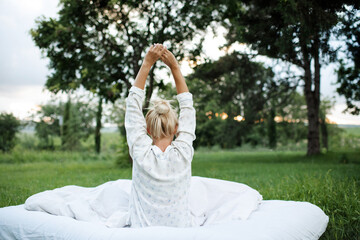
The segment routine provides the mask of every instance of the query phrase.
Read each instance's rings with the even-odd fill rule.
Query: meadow
[[[330,219],[328,227],[321,239],[359,239],[360,233],[360,149],[340,149],[332,151],[313,157],[305,157],[305,151],[273,151],[265,149],[254,149],[246,148],[226,151],[216,148],[210,149],[198,149],[195,153],[192,166],[193,175],[216,178],[244,183],[257,190],[262,194],[264,199],[279,199],[284,200],[307,201],[317,205],[328,215]],[[31,195],[38,192],[68,185],[76,185],[90,187],[96,186],[108,181],[122,178],[131,179],[131,168],[119,167],[116,163],[116,134],[106,133],[103,139],[104,145],[104,151],[98,155],[90,151],[79,151],[75,152],[26,150],[16,147],[12,153],[0,155],[0,207],[21,204]]]

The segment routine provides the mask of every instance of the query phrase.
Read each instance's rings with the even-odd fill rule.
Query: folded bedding
[[[257,191],[244,184],[209,178],[193,177],[190,190],[190,206],[193,218],[198,223],[198,227],[186,228],[157,227],[137,228],[126,227],[126,221],[128,217],[128,199],[132,180],[120,180],[108,182],[93,188],[87,188],[76,186],[68,186],[39,193],[29,197],[23,205],[0,208],[0,239],[156,239],[272,239],[318,239],[324,232],[328,223],[328,218],[321,209],[311,203],[303,202],[272,200],[264,201]]]
[[[43,211],[54,215],[70,217],[79,220],[103,224],[109,227],[125,227],[129,216],[128,207],[129,197],[131,186],[131,180],[121,180],[108,182],[93,188],[88,188],[77,186],[67,186],[52,190],[45,191],[34,195],[28,198],[25,203],[25,209],[32,211]],[[199,226],[238,219],[243,220],[247,219],[252,212],[257,209],[263,197],[255,190],[244,184],[215,179],[199,177],[192,177],[189,198],[190,208],[194,222]]]

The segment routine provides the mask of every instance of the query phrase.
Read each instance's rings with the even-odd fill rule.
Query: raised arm
[[[161,56],[166,50],[166,48],[161,44],[155,44],[150,47],[145,57],[141,67],[136,77],[135,81],[133,85],[139,88],[144,90],[147,77],[151,68],[153,65]]]
[[[177,92],[178,93],[177,98],[179,103],[180,109],[179,124],[178,128],[177,137],[173,143],[178,146],[178,147],[187,160],[191,161],[194,153],[194,148],[193,150],[192,144],[196,137],[195,135],[196,121],[196,112],[193,106],[193,96],[189,91],[187,85],[183,76],[180,70],[179,65],[174,56],[168,49],[161,55],[161,60],[168,66],[169,66],[172,72],[176,86]]]
[[[177,61],[174,56],[169,50],[165,49],[164,53],[161,56],[161,60],[171,69],[174,80],[176,85],[177,93],[179,94],[185,92],[189,92],[187,85],[183,76],[180,70],[180,67]]]
[[[145,98],[145,93],[144,89],[146,80],[150,70],[154,63],[158,60],[165,49],[161,44],[156,44],[151,46],[146,55],[134,83],[129,92],[129,94],[126,100],[125,126],[127,138],[127,142],[129,147],[131,157],[136,161],[137,153],[141,153],[147,147],[145,146],[151,145],[152,139],[147,135],[146,124],[145,119],[142,110],[142,105]]]

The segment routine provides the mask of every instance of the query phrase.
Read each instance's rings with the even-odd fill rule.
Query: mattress
[[[110,206],[115,197],[121,197],[123,205],[127,202],[123,195],[129,193],[130,180],[120,180],[106,183],[95,188],[86,188],[75,186],[70,186],[41,193],[32,196],[22,205],[0,208],[0,239],[135,239],[189,239],[204,240],[217,239],[272,240],[319,239],[326,229],[329,219],[321,209],[315,205],[307,202],[272,200],[262,200],[261,196],[254,190],[245,185],[226,181],[194,177],[192,188],[191,203],[193,214],[199,217],[207,215],[201,226],[188,228],[178,228],[159,226],[142,228],[118,227],[114,225],[114,220],[120,220],[115,216],[122,216],[126,211],[114,216],[107,216],[113,221],[107,221],[96,216],[95,212],[89,212],[92,203],[103,204],[101,216],[105,216],[104,212],[111,212],[115,207],[119,208],[119,204]],[[112,191],[119,186],[123,192],[119,191]],[[74,211],[82,206],[79,214]],[[68,201],[75,197],[77,201]],[[83,205],[89,205],[88,209]]]

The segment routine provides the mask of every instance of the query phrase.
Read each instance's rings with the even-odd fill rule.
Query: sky
[[[56,17],[58,9],[58,0],[1,0],[0,3],[0,106],[0,112],[11,112],[17,117],[23,119],[27,117],[35,110],[37,105],[44,104],[50,100],[53,95],[43,88],[50,70],[47,68],[48,60],[42,57],[40,50],[36,47],[28,31],[35,26],[35,21],[39,16],[52,17]],[[336,101],[335,107],[327,117],[333,122],[340,124],[353,124],[360,125],[360,117],[341,113],[346,108],[345,99],[336,94],[336,87],[334,84],[336,81],[335,64],[330,65],[322,68],[321,75],[321,91],[322,97],[335,97]],[[219,29],[218,36],[214,36],[209,32],[204,43],[205,55],[213,59],[216,59],[225,54],[216,47],[220,45],[226,41],[222,35],[225,30]],[[191,72],[191,68],[183,63],[182,68],[184,74]]]

